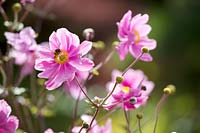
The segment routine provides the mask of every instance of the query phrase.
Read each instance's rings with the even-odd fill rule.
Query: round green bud
[[[82,125],[83,128],[88,129],[89,127],[89,125],[88,124],[84,122]]]
[[[166,86],[171,89],[171,93],[175,93],[176,89],[176,87],[174,85],[170,84],[171,85]]]
[[[93,69],[91,73],[96,76],[99,76],[99,72],[95,69]]]
[[[171,94],[175,93],[176,89],[174,85],[168,85],[167,87],[163,89],[163,92],[166,94]]]
[[[142,119],[143,118],[143,114],[141,113],[139,113],[135,116],[139,119]]]
[[[163,92],[166,94],[171,94],[172,93],[170,88],[164,88]]]
[[[115,46],[119,45],[119,41],[115,41],[111,44],[114,46]]]
[[[116,77],[116,82],[118,83],[122,83],[123,81],[123,77],[119,76]]]
[[[22,7],[20,3],[15,3],[12,7],[12,9],[13,11],[18,13],[19,12],[22,10]]]
[[[143,53],[149,53],[149,49],[146,47],[142,47],[141,49]]]

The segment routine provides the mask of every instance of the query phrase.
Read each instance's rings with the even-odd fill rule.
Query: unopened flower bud
[[[149,53],[149,49],[146,47],[142,47],[141,49],[143,53]]]
[[[143,114],[141,113],[139,113],[135,116],[139,119],[142,119],[143,118]]]
[[[83,32],[83,37],[87,40],[92,40],[94,38],[95,34],[94,30],[91,28],[86,28]]]
[[[18,13],[19,12],[22,10],[22,7],[20,3],[15,3],[12,7],[12,9],[13,11]]]
[[[163,92],[166,94],[171,94],[175,93],[176,89],[174,85],[169,85],[165,88],[164,88]]]
[[[93,42],[92,46],[97,49],[104,49],[105,45],[106,44],[102,41],[96,41],[98,42]]]
[[[84,122],[82,125],[83,128],[88,129],[89,127],[89,125],[88,124]]]
[[[116,82],[120,84],[121,83],[123,82],[123,77],[119,76],[116,77]]]
[[[96,76],[99,76],[99,72],[95,69],[93,69],[91,73]]]
[[[115,46],[119,45],[119,41],[115,41],[111,44],[114,46]]]

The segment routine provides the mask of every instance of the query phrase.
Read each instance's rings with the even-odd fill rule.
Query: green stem
[[[168,96],[168,94],[163,94],[161,98],[156,107],[155,116],[156,118],[154,126],[153,133],[156,133],[156,130],[158,122],[159,113],[161,108]]]
[[[79,87],[85,96],[93,106],[97,107],[97,106],[89,97],[84,90],[79,81],[77,77],[75,75],[75,79]]]
[[[128,133],[131,133],[130,127],[130,123],[127,112],[124,108],[124,115],[126,120]]]

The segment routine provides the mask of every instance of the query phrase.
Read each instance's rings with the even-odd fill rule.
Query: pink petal
[[[151,29],[151,26],[150,26],[146,24],[144,25],[139,25],[134,28],[139,32],[140,37],[142,37],[146,36],[150,33]]]
[[[57,30],[56,33],[58,39],[60,43],[60,49],[67,50],[68,48],[68,46],[69,48],[71,44],[70,39],[71,36],[70,35],[71,33],[65,28],[61,28]]]
[[[73,80],[69,82],[65,82],[64,87],[65,89],[74,99],[78,99],[78,97],[81,101],[84,97],[85,99],[85,96],[82,92],[79,86],[76,81],[77,80]],[[86,93],[86,89],[84,86],[84,90]]]
[[[73,68],[69,65],[65,64],[66,65],[59,65],[59,66],[55,72],[54,70],[54,74],[52,74],[50,78],[49,77],[48,81],[45,82],[46,87],[48,90],[52,90],[57,88],[62,85],[62,84],[64,81],[68,81],[70,82],[74,77],[75,73]]]
[[[88,41],[84,41],[80,44],[79,49],[79,54],[83,55],[82,56],[86,54],[91,50],[92,46],[92,42]]]
[[[122,42],[116,47],[120,57],[120,60],[124,60],[128,52],[129,48],[129,44],[126,42]]]
[[[55,51],[55,50],[61,48],[59,46],[61,45],[58,39],[56,32],[54,32],[50,35],[49,40],[49,42],[50,50]]]
[[[130,26],[129,28],[131,19],[132,14],[133,13],[129,10],[123,17],[119,23],[117,23],[118,27],[118,35],[119,39],[122,39],[128,34],[129,30]]]
[[[148,22],[149,18],[150,17],[146,14],[145,14],[141,16],[141,14],[137,14],[139,15],[134,16],[131,21],[131,29],[135,28],[135,26],[140,25],[146,24]]]
[[[19,124],[19,119],[18,121],[17,117],[13,116],[10,116],[7,122],[6,126],[9,131],[9,133],[15,133],[16,129],[17,129]]]
[[[89,60],[91,59],[85,58],[81,58],[83,59],[77,58],[78,59],[69,61],[69,64],[76,68],[77,70],[82,71],[88,71],[92,69],[94,65],[93,61]]]

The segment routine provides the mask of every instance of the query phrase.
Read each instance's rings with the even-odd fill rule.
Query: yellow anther
[[[62,64],[66,63],[69,57],[68,52],[64,50],[56,49],[54,53],[54,58],[56,63],[57,62],[58,64]]]
[[[124,86],[120,89],[124,92],[127,93],[131,92],[130,91],[130,87]]]
[[[139,32],[137,30],[133,30],[133,32],[136,37],[135,41],[134,41],[136,44],[140,42],[141,38]]]

